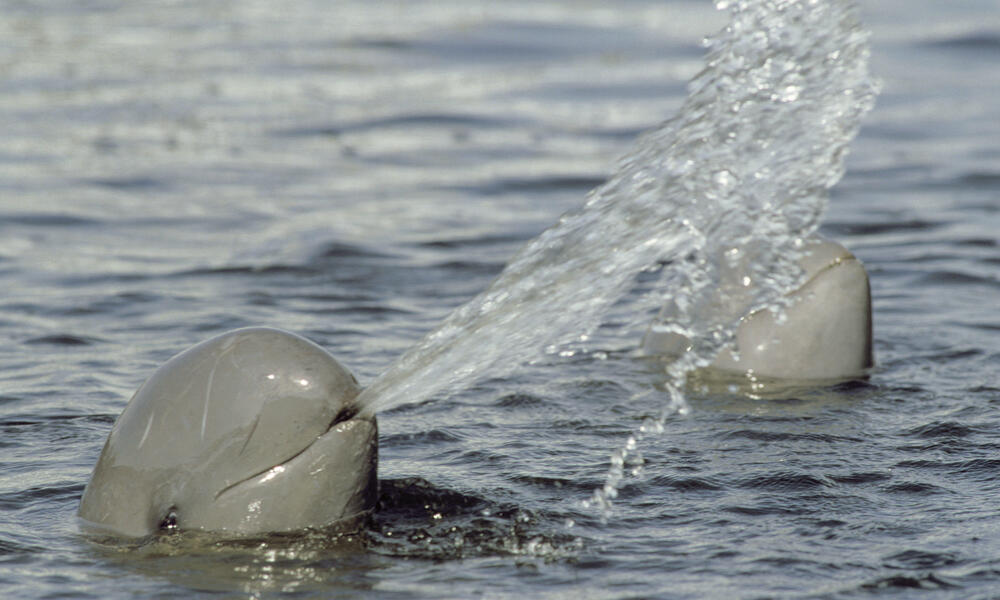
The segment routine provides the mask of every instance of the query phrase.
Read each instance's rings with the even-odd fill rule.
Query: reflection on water
[[[410,559],[439,561],[502,556],[559,561],[576,557],[582,548],[582,539],[564,532],[544,533],[538,530],[541,521],[551,521],[552,515],[537,515],[511,504],[503,504],[438,488],[420,478],[383,480],[377,511],[363,529],[353,532],[312,530],[291,534],[274,534],[234,539],[193,531],[156,535],[134,541],[91,537],[84,541],[106,560],[131,572],[192,590],[224,592],[238,590],[254,597],[271,593],[314,592],[335,589],[340,593],[362,593],[376,586],[379,578],[370,576],[386,566],[390,560]],[[556,529],[549,522],[543,529]]]
[[[286,536],[271,535],[265,538],[236,540],[219,540],[206,535],[189,532],[183,534],[159,536],[134,543],[124,543],[116,540],[88,541],[106,560],[136,574],[192,590],[224,592],[241,591],[253,597],[268,593],[306,592],[334,588],[362,593],[372,587],[373,581],[366,577],[367,572],[379,567],[366,551],[364,542],[356,535],[331,535],[319,531]]]

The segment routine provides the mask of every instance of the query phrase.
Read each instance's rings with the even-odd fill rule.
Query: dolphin
[[[113,426],[82,497],[78,513],[86,529],[123,537],[143,537],[159,531],[204,530],[239,536],[328,526],[343,528],[357,526],[374,507],[377,496],[377,425],[374,417],[360,413],[352,403],[361,390],[356,378],[322,348],[300,336],[276,329],[259,327],[230,331],[192,347],[167,361],[139,388]]]
[[[817,235],[808,238],[799,264],[805,273],[804,283],[789,294],[791,303],[785,310],[784,318],[781,322],[772,311],[765,309],[752,312],[741,319],[735,337],[737,352],[732,348],[723,349],[709,368],[722,372],[745,373],[776,379],[793,380],[845,379],[860,376],[873,365],[871,296],[869,279],[862,262],[840,244]],[[690,348],[689,339],[677,333],[660,331],[654,326],[648,330],[641,345],[645,354],[675,356]],[[666,307],[660,318],[669,317]]]
[[[237,536],[328,527],[343,530],[358,526],[373,509],[377,498],[377,425],[374,417],[353,404],[361,389],[355,377],[321,347],[293,333],[258,326],[225,333],[186,350],[166,362],[139,388],[115,423],[82,496],[78,514],[87,529],[125,537],[143,537],[160,531],[201,530]],[[742,318],[736,336],[739,352],[724,350],[715,360],[713,368],[787,379],[830,379],[856,376],[872,365],[872,330],[869,280],[862,263],[838,243],[813,236],[800,263],[807,280],[791,294],[793,302],[780,324],[769,310],[761,310]],[[691,343],[681,335],[649,329],[642,346],[647,354],[675,354],[686,351]]]

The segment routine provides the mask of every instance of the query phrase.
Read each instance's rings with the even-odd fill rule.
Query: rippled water
[[[0,584],[8,597],[238,595],[374,596],[795,597],[865,596],[882,593],[962,598],[991,597],[1000,583],[1000,526],[993,503],[999,481],[998,402],[1000,127],[1000,19],[995,2],[863,2],[861,15],[872,33],[872,67],[884,90],[853,146],[844,179],[834,189],[822,230],[850,247],[868,265],[873,285],[877,368],[869,380],[763,400],[717,392],[691,393],[689,415],[666,420],[664,434],[642,440],[642,473],[626,479],[608,522],[581,504],[606,476],[610,451],[665,399],[634,396],[634,389],[666,383],[658,365],[635,354],[637,343],[614,311],[581,352],[547,358],[441,398],[382,413],[381,509],[362,536],[337,542],[318,534],[218,544],[185,537],[125,547],[80,538],[74,516],[79,496],[110,425],[138,384],[170,355],[214,334],[241,325],[268,324],[307,334],[369,382],[450,311],[484,289],[517,250],[604,180],[637,134],[675,113],[702,61],[699,41],[725,20],[704,2],[542,3],[232,3],[0,2],[0,335],[7,342],[0,351]]]

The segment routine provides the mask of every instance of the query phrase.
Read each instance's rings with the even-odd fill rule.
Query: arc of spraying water
[[[636,301],[632,313],[645,317],[668,300],[678,308],[670,323],[661,323],[694,339],[694,348],[672,369],[676,379],[694,367],[707,364],[731,337],[737,319],[755,309],[780,304],[783,295],[798,283],[797,259],[802,238],[815,229],[825,207],[826,191],[840,178],[848,142],[855,135],[862,115],[872,106],[877,87],[867,73],[867,38],[852,2],[833,0],[745,0],[718,4],[730,12],[730,24],[709,43],[704,69],[689,84],[689,96],[675,118],[640,138],[606,183],[590,193],[585,203],[525,246],[486,291],[457,309],[378,378],[357,399],[362,410],[374,412],[465,385],[482,372],[497,376],[515,369],[548,345],[590,333],[610,306],[627,292],[637,273],[660,262],[670,261],[657,291]],[[731,281],[726,274],[744,270],[755,285]]]

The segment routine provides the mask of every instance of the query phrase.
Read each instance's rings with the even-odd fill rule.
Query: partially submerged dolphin
[[[798,263],[805,272],[805,282],[790,294],[792,304],[785,309],[781,323],[770,310],[759,310],[742,318],[735,337],[738,353],[724,348],[712,364],[713,369],[730,372],[744,372],[771,378],[794,380],[823,379],[841,379],[862,375],[873,363],[872,338],[872,317],[869,278],[861,262],[845,248],[836,242],[814,235],[806,240],[805,253]],[[656,355],[677,355],[689,349],[690,341],[679,334],[659,331],[653,326],[643,340],[644,353]]]
[[[377,492],[377,428],[375,420],[352,403],[361,390],[355,378],[322,348],[295,334],[268,328],[246,328],[223,334],[179,354],[163,365],[140,387],[114,425],[81,500],[79,516],[92,527],[111,534],[136,537],[177,529],[195,529],[242,535],[332,526],[353,527],[374,508]],[[737,333],[739,357],[726,350],[716,359],[714,367],[793,379],[852,377],[871,366],[871,308],[867,274],[859,261],[839,244],[813,237],[801,262],[808,280],[792,294],[797,301],[787,309],[785,321],[779,324],[768,310],[744,317]],[[642,342],[647,353],[678,353],[687,350],[689,340],[675,334],[661,334],[653,329]]]
[[[377,427],[374,417],[359,414],[352,403],[361,389],[355,378],[322,348],[295,334],[268,328],[249,328],[228,332],[195,346],[167,361],[140,387],[114,425],[81,500],[79,515],[90,527],[115,535],[141,537],[161,530],[196,529],[242,535],[338,525],[351,527],[373,509],[377,494]]]

